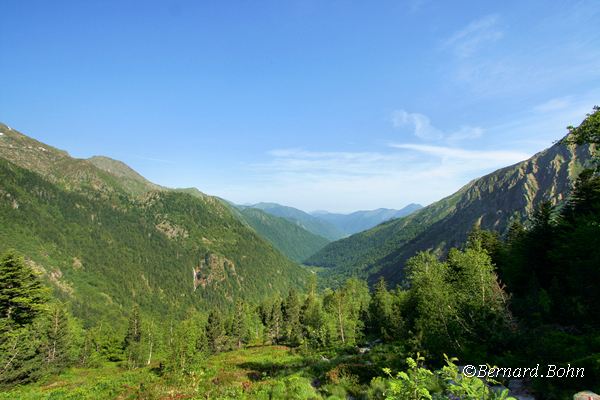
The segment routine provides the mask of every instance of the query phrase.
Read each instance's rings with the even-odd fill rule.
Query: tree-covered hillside
[[[334,225],[298,209],[273,203],[259,203],[249,207],[260,209],[269,214],[284,218],[298,225],[308,231],[316,235],[321,236],[329,240],[337,240],[347,235],[345,233]]]
[[[286,258],[235,216],[220,199],[208,196],[203,198],[172,191],[148,191],[135,197],[120,180],[84,160],[73,159],[58,151],[1,126],[0,149],[0,251],[13,248],[27,256],[27,262],[42,274],[62,299],[69,302],[75,315],[88,322],[109,317],[117,323],[124,321],[123,311],[134,303],[139,304],[143,311],[155,315],[182,315],[190,309],[202,309],[212,304],[232,305],[235,298],[259,299],[301,284],[307,275],[304,269]]]
[[[334,280],[341,278],[356,275],[368,278],[373,282],[379,275],[398,283],[402,279],[404,262],[419,250],[434,249],[440,254],[464,241],[473,225],[504,232],[513,219],[523,219],[541,202],[548,201],[555,205],[564,201],[578,173],[591,159],[591,145],[576,147],[559,143],[523,162],[504,168],[468,183],[457,192],[406,217],[384,223],[372,229],[332,243],[307,260],[307,264],[330,268],[324,274]]]
[[[320,236],[316,235],[293,223],[283,218],[274,216],[255,208],[242,208],[239,212],[244,220],[262,237],[271,242],[273,246],[293,260],[298,262],[302,262],[309,257],[325,246],[330,241]]]

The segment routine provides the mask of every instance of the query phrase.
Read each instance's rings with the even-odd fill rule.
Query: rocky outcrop
[[[203,259],[199,262],[198,266],[193,269],[193,281],[194,291],[200,286],[204,289],[208,286],[217,284],[225,281],[229,279],[234,279],[240,286],[240,281],[235,269],[234,263],[230,260],[222,256],[212,253],[207,253]]]

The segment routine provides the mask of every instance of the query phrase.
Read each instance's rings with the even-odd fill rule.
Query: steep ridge
[[[574,147],[558,143],[527,160],[501,169],[469,183],[455,193],[406,217],[384,223],[372,229],[330,244],[307,260],[307,264],[330,268],[324,275],[331,279],[355,275],[365,277],[373,281],[381,275],[392,282],[400,282],[403,277],[404,262],[418,251],[432,249],[440,253],[463,243],[475,223],[482,228],[504,232],[512,220],[526,218],[541,201],[549,201],[556,205],[566,199],[572,183],[581,169],[591,158],[592,147]]]
[[[90,161],[71,158],[68,154],[27,137],[0,124],[0,251],[13,248],[26,255],[28,261],[55,289],[57,294],[69,303],[74,313],[85,321],[107,318],[122,324],[123,309],[137,303],[145,312],[160,316],[180,316],[192,309],[203,309],[216,304],[227,306],[237,298],[258,299],[304,284],[307,272],[282,254],[239,219],[220,199],[206,195],[200,196],[169,190],[153,190],[155,185],[134,177],[138,183],[131,185],[131,175],[120,177],[97,167]]]
[[[123,162],[102,156],[95,156],[88,159],[88,161],[98,168],[114,176],[121,181],[123,185],[131,194],[141,194],[153,190],[165,190],[167,189],[149,181],[142,176]]]

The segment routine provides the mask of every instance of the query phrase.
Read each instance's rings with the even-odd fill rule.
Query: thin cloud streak
[[[447,159],[464,160],[469,160],[486,161],[490,163],[513,163],[527,159],[531,155],[517,151],[493,151],[471,150],[467,150],[459,148],[414,144],[389,144],[391,148],[412,150],[431,155]]]
[[[241,203],[254,203],[262,201],[272,201],[297,207],[306,210],[324,209],[342,212],[381,207],[398,208],[412,202],[426,205],[452,194],[470,181],[495,170],[524,160],[551,145],[566,133],[565,126],[579,123],[600,97],[599,90],[593,90],[583,95],[543,100],[518,114],[503,119],[502,124],[474,128],[467,125],[454,131],[447,132],[434,126],[426,115],[420,114],[420,122],[428,121],[424,126],[440,134],[441,138],[435,142],[422,139],[415,135],[416,124],[407,124],[411,134],[424,142],[414,143],[397,141],[386,144],[375,151],[323,151],[300,148],[280,148],[266,152],[264,162],[245,165],[246,175],[238,181],[222,182],[213,188],[202,187],[220,196]],[[460,145],[462,139],[482,137],[485,133],[486,138],[511,138],[486,144],[487,148],[471,143]],[[413,121],[408,115],[406,121]]]
[[[494,42],[501,39],[504,34],[502,30],[498,28],[499,15],[487,15],[470,23],[462,29],[456,32],[443,42],[444,47],[451,48],[456,55],[461,58],[467,58],[471,56],[485,44],[490,42]]]

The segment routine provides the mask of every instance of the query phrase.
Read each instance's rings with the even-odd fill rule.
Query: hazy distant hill
[[[369,229],[381,223],[389,220],[406,216],[423,207],[418,204],[411,204],[399,210],[382,208],[374,210],[358,211],[348,214],[331,213],[323,211],[319,212],[313,212],[312,215],[322,220],[329,222],[348,235]]]
[[[294,261],[301,262],[321,249],[331,241],[314,234],[306,230],[300,226],[284,218],[271,215],[261,210],[249,207],[245,207],[239,211],[243,219],[262,237],[268,240],[280,251]]]
[[[591,159],[591,148],[582,146],[578,148],[557,144],[527,160],[494,172],[467,184],[457,192],[406,217],[387,222],[368,230],[330,244],[307,260],[308,264],[331,268],[328,275],[339,277],[357,275],[374,279],[381,275],[396,283],[402,278],[404,262],[419,250],[434,249],[441,252],[463,243],[475,223],[486,229],[493,229],[503,232],[513,218],[524,219],[540,202],[548,200],[556,204],[564,200],[581,166]]]
[[[302,285],[307,274],[303,268],[286,258],[245,223],[220,199],[194,191],[192,195],[159,187],[149,182],[124,164],[114,160],[95,157],[90,160],[73,159],[65,152],[39,142],[0,124],[0,251],[13,247],[27,256],[28,260],[72,307],[74,313],[87,321],[103,317],[113,318],[117,324],[123,317],[123,309],[135,302],[147,312],[157,315],[181,315],[191,308],[201,309],[211,304],[231,304],[236,297],[258,299]]]
[[[312,233],[330,240],[336,240],[341,238],[347,236],[344,232],[332,224],[298,209],[273,203],[260,203],[249,206],[250,207],[262,210],[269,214],[287,219]]]

